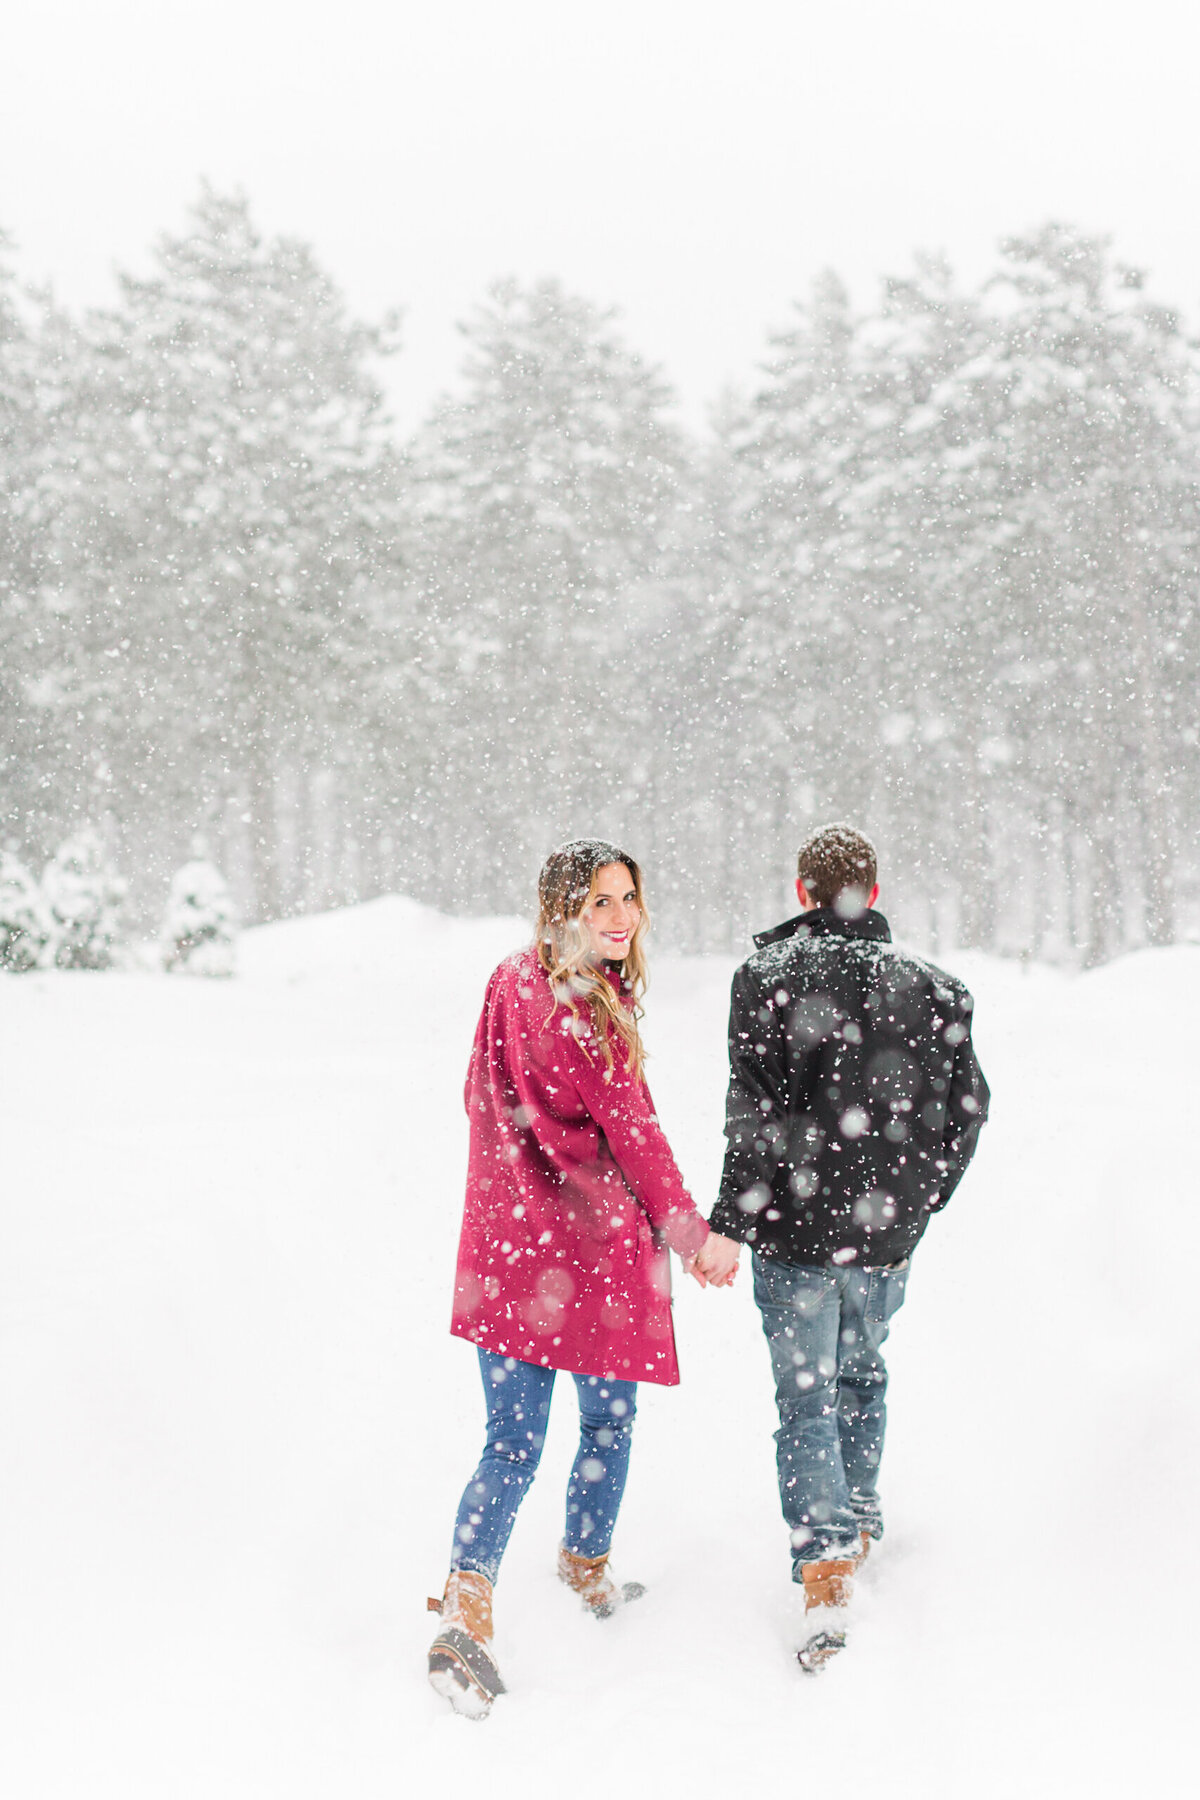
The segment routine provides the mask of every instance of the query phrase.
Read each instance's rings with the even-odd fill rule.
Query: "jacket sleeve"
[[[653,1227],[682,1258],[695,1254],[710,1232],[687,1190],[642,1080],[626,1070],[618,1047],[611,1072],[606,1071],[602,1057],[592,1057],[569,1029],[563,1031],[564,1054],[569,1073],[584,1106],[603,1132],[616,1163]]]
[[[971,1038],[972,997],[964,992],[952,1028],[957,1040],[947,1105],[943,1155],[944,1171],[937,1200],[928,1207],[930,1211],[940,1210],[949,1200],[974,1155],[981,1129],[988,1116],[990,1091],[974,1050]]]
[[[722,1235],[745,1242],[754,1241],[756,1217],[769,1200],[781,1163],[786,1160],[788,1148],[787,1118],[788,1062],[783,1019],[773,1000],[762,993],[747,964],[737,970],[732,984],[729,1029],[730,1081],[728,1086],[725,1130],[727,1146],[719,1197],[710,1217],[711,1227]]]

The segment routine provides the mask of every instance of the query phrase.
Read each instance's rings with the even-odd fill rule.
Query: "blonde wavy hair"
[[[639,865],[628,853],[605,841],[585,839],[567,843],[549,854],[538,877],[539,911],[536,928],[536,948],[558,1004],[564,1004],[579,1021],[581,1005],[586,1008],[591,1033],[580,1033],[582,1046],[591,1054],[588,1036],[598,1045],[609,1077],[614,1067],[613,1042],[617,1039],[625,1048],[627,1069],[640,1079],[645,1057],[638,1028],[647,976],[643,945],[649,925]],[[620,968],[622,993],[633,1001],[626,1006],[603,972],[593,962],[587,930],[581,916],[595,892],[599,871],[615,863],[628,867],[641,915]]]

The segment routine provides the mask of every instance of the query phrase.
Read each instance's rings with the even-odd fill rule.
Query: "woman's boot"
[[[441,1613],[441,1628],[428,1653],[429,1684],[461,1714],[476,1719],[486,1717],[496,1696],[506,1691],[492,1654],[492,1582],[480,1572],[460,1569],[449,1576],[442,1601],[430,1598],[429,1609]]]
[[[817,1673],[846,1644],[845,1617],[853,1591],[853,1577],[861,1561],[860,1556],[805,1564],[801,1570],[805,1599],[805,1639],[796,1655],[807,1673]]]
[[[608,1570],[608,1553],[596,1558],[589,1558],[570,1552],[564,1543],[559,1546],[557,1568],[558,1577],[582,1599],[586,1608],[599,1618],[606,1618],[622,1605],[642,1597],[646,1590],[641,1583],[631,1582],[617,1586]]]

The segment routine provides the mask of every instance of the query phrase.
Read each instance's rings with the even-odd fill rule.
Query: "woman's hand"
[[[702,1285],[725,1286],[732,1284],[736,1275],[742,1246],[740,1242],[711,1231],[701,1248],[685,1267]]]

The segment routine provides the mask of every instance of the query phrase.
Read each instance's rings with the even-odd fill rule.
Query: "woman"
[[[565,1537],[558,1554],[558,1575],[598,1617],[643,1591],[633,1583],[618,1589],[606,1565],[626,1476],[638,1381],[679,1382],[669,1296],[668,1245],[689,1265],[709,1233],[683,1184],[643,1080],[638,1018],[645,977],[643,942],[648,925],[637,862],[611,844],[581,839],[553,852],[540,873],[536,944],[501,963],[489,982],[465,1086],[470,1129],[469,1169],[451,1330],[477,1345],[487,1407],[487,1446],[459,1506],[446,1594],[430,1603],[443,1625],[429,1652],[429,1680],[459,1711],[482,1717],[503,1687],[492,1653],[492,1589],[521,1500],[538,1466],[556,1371],[572,1373],[580,1402],[581,1441],[568,1486]]]

